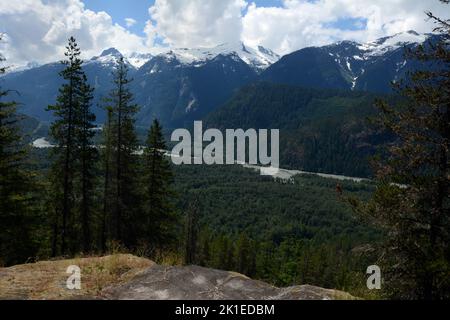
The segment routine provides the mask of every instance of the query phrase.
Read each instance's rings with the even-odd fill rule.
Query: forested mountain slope
[[[356,176],[371,176],[367,158],[375,154],[377,145],[388,141],[388,136],[382,132],[377,131],[368,121],[368,117],[375,115],[377,111],[374,105],[375,95],[370,93],[312,89],[266,83],[256,83],[243,88],[223,106],[206,118],[206,126],[221,128],[256,128],[280,129],[280,155],[282,167],[292,167],[300,170]]]

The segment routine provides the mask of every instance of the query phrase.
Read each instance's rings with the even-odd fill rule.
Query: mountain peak
[[[214,47],[181,48],[174,48],[160,55],[171,61],[175,59],[181,63],[187,65],[191,65],[200,66],[206,62],[211,60],[220,55],[224,56],[231,55],[239,57],[243,61],[258,72],[265,69],[272,64],[279,60],[280,57],[272,51],[261,46],[254,48],[247,45],[240,41],[235,42],[223,43]]]
[[[389,36],[380,38],[374,41],[359,45],[359,49],[365,52],[367,56],[380,56],[386,53],[386,52],[395,50],[402,47],[407,44],[412,44],[416,43],[419,44],[425,42],[429,35],[424,34],[420,34],[413,30],[402,32]]]
[[[86,63],[99,63],[104,66],[114,66],[118,63],[118,59],[125,57],[116,49],[114,48],[110,48],[103,51],[100,56],[96,56],[94,57],[89,61]],[[127,59],[125,63],[129,63]]]
[[[413,30],[410,30],[406,32],[406,33],[417,36],[421,35],[417,32]]]
[[[413,30],[408,30],[410,31],[400,32],[395,34],[391,36],[387,36],[372,42],[384,43],[388,41],[392,43],[396,41],[398,43],[419,43],[423,42],[426,38],[427,36],[423,34],[419,34],[419,33]]]
[[[123,55],[115,48],[110,48],[105,50],[101,53],[100,57],[111,56],[113,56],[117,58],[123,57]]]
[[[354,47],[366,53],[366,56],[380,56],[389,51],[398,49],[406,44],[422,43],[430,36],[426,34],[421,34],[413,30],[408,31],[402,32],[390,36],[386,36],[364,43],[359,43],[354,41],[348,40],[339,41],[329,45],[324,46],[324,48],[336,48],[340,47],[345,48],[350,48]]]

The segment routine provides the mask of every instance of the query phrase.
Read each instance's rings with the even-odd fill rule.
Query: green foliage
[[[37,251],[37,241],[34,241],[36,223],[38,219],[36,215],[38,208],[38,204],[34,190],[37,186],[33,178],[33,174],[25,168],[26,150],[25,145],[21,136],[18,124],[19,118],[16,112],[17,103],[7,100],[9,92],[0,87],[0,224],[1,228],[0,233],[0,265],[9,265],[22,262],[28,259],[33,259]],[[5,73],[5,67],[0,67],[0,74]],[[4,59],[0,53],[0,63],[3,63]]]
[[[80,174],[79,189],[78,193],[81,194],[80,207],[81,224],[83,236],[82,242],[84,252],[89,252],[92,248],[92,223],[95,206],[95,181],[98,175],[96,165],[98,158],[98,153],[96,148],[93,144],[93,139],[95,135],[94,128],[95,115],[91,111],[91,102],[93,98],[93,93],[94,89],[87,84],[87,79],[84,74],[79,90],[80,98],[80,120],[78,126],[78,132],[76,132],[78,143],[79,170]]]
[[[111,219],[110,215],[113,205],[113,199],[112,182],[113,156],[112,149],[113,151],[112,138],[112,128],[113,118],[112,120],[113,110],[112,106],[106,108],[107,116],[107,121],[103,128],[103,136],[104,148],[101,154],[101,162],[103,173],[103,206],[101,215],[100,238],[100,245],[102,253],[105,253],[107,249],[108,236],[111,232],[110,228],[111,226]]]
[[[365,273],[367,266],[376,263],[375,244],[381,239],[381,233],[356,219],[348,206],[335,191],[337,181],[307,175],[297,176],[292,183],[261,176],[257,172],[237,166],[174,166],[175,190],[180,196],[177,206],[181,209],[194,198],[198,198],[198,218],[200,226],[196,248],[196,263],[208,267],[241,272],[253,278],[260,279],[279,286],[287,286],[295,284],[309,284],[332,288],[343,289],[365,297],[371,297],[365,285]],[[349,181],[339,181],[345,196],[350,195],[368,199],[375,188],[370,182],[356,183]],[[189,208],[186,215],[190,215]]]
[[[320,90],[265,83],[257,83],[242,88],[229,102],[206,118],[207,126],[221,129],[234,128],[264,128],[280,130],[280,162],[282,167],[300,169],[305,171],[331,173],[365,177],[371,174],[368,158],[376,153],[376,146],[389,140],[389,137],[369,124],[366,117],[376,114],[376,110],[373,106],[376,95],[360,92],[351,92],[331,90]]]
[[[167,148],[163,136],[163,129],[156,118],[150,128],[144,152],[144,167],[143,174],[144,180],[143,184],[144,188],[144,200],[145,204],[143,224],[144,228],[142,236],[145,240],[159,248],[169,247],[175,237],[173,226],[176,221],[172,200],[173,193],[170,188],[173,177],[170,165],[169,160],[164,154]]]
[[[410,299],[450,299],[450,179],[450,53],[448,43],[450,36],[450,28],[449,21],[443,21],[429,12],[428,16],[437,23],[439,31],[445,32],[440,43],[428,43],[409,53],[409,58],[418,60],[424,64],[431,63],[436,67],[430,70],[420,70],[410,75],[410,81],[405,85],[401,83],[395,85],[400,94],[405,97],[406,102],[392,106],[382,100],[378,103],[381,113],[379,120],[381,125],[392,132],[396,138],[395,143],[388,147],[387,158],[376,162],[376,169],[379,185],[371,201],[363,204],[356,202],[355,207],[373,223],[385,229],[387,236],[384,243],[382,260],[388,294],[393,298]]]
[[[179,197],[178,206],[180,207],[190,199],[192,194],[198,195],[201,212],[199,219],[201,224],[206,224],[217,233],[238,234],[245,230],[249,236],[256,240],[269,239],[277,244],[289,237],[294,236],[302,238],[322,240],[331,240],[335,235],[344,234],[358,234],[367,235],[367,240],[373,239],[376,234],[362,224],[356,223],[351,212],[345,203],[340,201],[335,192],[336,181],[307,175],[296,177],[293,183],[286,183],[282,181],[276,181],[271,177],[260,176],[257,172],[237,166],[204,166],[174,166],[175,182],[175,190]],[[368,198],[374,187],[368,182],[356,183],[349,181],[341,183],[344,191],[366,198]]]
[[[187,265],[195,264],[197,260],[197,247],[199,227],[198,222],[199,207],[198,206],[198,200],[195,196],[194,199],[189,202],[187,210],[185,228],[185,236],[184,243],[185,241],[184,263]]]
[[[297,176],[289,183],[262,176],[251,170],[236,166],[171,166],[174,176],[175,210],[184,213],[187,231],[190,218],[194,216],[197,221],[192,223],[198,230],[195,243],[190,245],[189,250],[194,247],[195,264],[220,269],[242,272],[256,279],[260,279],[279,286],[287,286],[295,284],[309,284],[346,290],[360,297],[374,297],[365,287],[366,267],[377,262],[376,244],[382,237],[381,233],[356,219],[350,208],[336,191],[337,181],[309,175]],[[375,186],[370,182],[339,181],[344,195],[368,200]],[[179,235],[172,249],[166,248],[164,252],[178,252],[179,256],[185,256],[187,235],[179,225],[174,224],[170,227]],[[139,246],[137,251],[157,261],[164,261],[158,251]],[[34,151],[43,162],[46,156],[39,151]],[[198,199],[195,212],[190,207],[196,202],[192,199]]]
[[[389,101],[399,102],[394,109],[387,103],[379,103],[380,111],[372,108],[373,94],[308,89],[260,83],[245,87],[222,108],[206,119],[208,126],[223,128],[281,128],[281,164],[305,170],[364,176],[371,175],[366,159],[375,153],[376,144],[390,141],[387,161],[381,161],[375,171],[380,183],[377,188],[370,182],[337,181],[303,174],[288,181],[259,176],[257,172],[237,166],[172,166],[163,151],[167,148],[159,122],[155,119],[148,132],[144,148],[140,148],[135,125],[135,118],[138,108],[129,89],[128,69],[123,59],[119,59],[114,77],[114,87],[106,101],[107,121],[103,128],[101,147],[95,147],[94,116],[90,110],[93,90],[87,83],[75,38],[70,38],[62,75],[63,82],[55,106],[49,106],[55,117],[50,131],[56,145],[49,160],[48,150],[33,150],[36,164],[24,166],[25,148],[17,127],[16,103],[2,101],[9,92],[0,90],[0,263],[9,264],[24,262],[30,257],[98,252],[118,249],[141,253],[157,261],[166,261],[164,253],[170,252],[172,262],[182,255],[185,263],[235,271],[281,286],[308,284],[345,290],[362,297],[378,297],[365,289],[365,272],[368,265],[377,264],[380,253],[378,245],[385,238],[383,272],[391,298],[448,298],[450,264],[449,171],[449,46],[431,43],[414,54],[423,61],[439,61],[439,68],[415,73],[411,84],[403,88],[404,99],[390,97]],[[354,200],[350,201],[374,227],[367,225],[355,217],[345,199],[371,199],[365,206]],[[381,126],[372,127],[364,119],[368,116],[379,116]],[[185,216],[185,231],[178,222],[178,211]],[[34,168],[40,175],[36,182],[28,168]],[[36,128],[31,120],[25,127]],[[46,201],[37,201],[37,194]]]
[[[66,68],[59,74],[65,81],[61,87],[55,105],[47,107],[49,111],[53,111],[55,119],[51,126],[51,136],[57,145],[53,153],[53,164],[50,176],[53,197],[51,206],[53,214],[53,254],[57,254],[58,250],[64,255],[68,252],[73,253],[78,252],[81,242],[85,251],[89,251],[92,244],[90,220],[92,216],[92,210],[95,202],[93,196],[95,174],[94,167],[97,154],[96,150],[93,146],[93,132],[95,117],[90,110],[93,97],[93,90],[87,83],[87,79],[82,69],[82,61],[79,57],[80,51],[75,39],[71,37],[68,42],[66,55],[67,60],[61,61]],[[78,236],[82,232],[82,239]]]
[[[111,155],[112,159],[111,166],[112,178],[110,187],[112,203],[111,205],[112,213],[109,217],[109,239],[119,241],[127,247],[135,246],[138,240],[136,236],[138,233],[136,219],[141,208],[139,205],[140,201],[139,182],[139,164],[137,152],[139,147],[135,131],[135,115],[138,110],[138,106],[133,103],[133,96],[128,87],[131,81],[128,77],[128,69],[122,57],[117,61],[118,65],[114,77],[114,87],[107,102],[111,112],[110,137],[111,141],[106,142],[111,145]]]

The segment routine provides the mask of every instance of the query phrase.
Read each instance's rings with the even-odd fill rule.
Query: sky
[[[86,8],[94,11],[106,11],[112,18],[114,23],[118,23],[128,27],[128,29],[136,34],[145,35],[143,31],[145,26],[146,21],[150,18],[148,11],[149,8],[154,5],[155,0],[130,0],[131,5],[124,5],[125,0],[84,0],[83,2]],[[279,0],[257,0],[255,2],[258,7],[281,7],[283,1]],[[207,2],[212,0],[203,0]]]
[[[60,60],[63,56],[64,46],[69,36],[75,35],[86,59],[98,54],[113,46],[125,54],[135,52],[156,54],[171,47],[211,47],[227,42],[233,43],[241,41],[250,46],[262,45],[282,55],[309,46],[319,46],[342,40],[364,42],[406,31],[431,32],[433,24],[426,19],[425,12],[430,10],[444,18],[450,18],[450,5],[442,4],[437,0],[163,0],[9,0],[0,2],[0,31],[3,35],[3,40],[0,44],[0,51],[8,60],[8,64],[23,65],[29,62],[45,63]]]

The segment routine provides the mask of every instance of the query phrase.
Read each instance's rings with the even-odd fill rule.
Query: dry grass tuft
[[[32,264],[19,265],[8,268],[0,268],[0,299],[31,299],[36,300],[49,299],[53,300],[72,299],[94,299],[98,297],[100,292],[104,287],[125,282],[129,280],[155,263],[153,261],[127,254],[117,254],[103,257],[97,257],[77,258],[68,260],[52,261],[45,261]],[[72,265],[80,266],[81,272],[81,290],[68,290],[65,283],[70,275],[66,273],[67,268]]]

